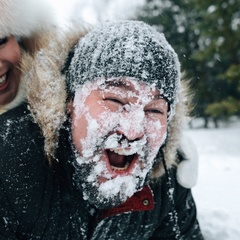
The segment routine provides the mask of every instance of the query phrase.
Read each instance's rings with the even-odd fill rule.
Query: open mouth
[[[0,77],[0,86],[2,86],[6,81],[6,74],[4,74],[4,75]]]
[[[136,160],[138,157],[139,156],[135,153],[136,154],[129,154],[131,153],[127,150],[121,149],[109,149],[105,151],[107,152],[108,160],[112,170],[115,172],[122,172],[130,171],[130,170],[136,161]]]

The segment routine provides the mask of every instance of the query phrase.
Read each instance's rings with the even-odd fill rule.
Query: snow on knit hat
[[[7,37],[11,35],[22,37],[28,37],[33,34],[37,33],[43,28],[45,28],[51,25],[55,25],[56,21],[54,9],[47,0],[40,0],[36,1],[32,0],[0,0],[0,38]]]
[[[106,78],[129,77],[152,84],[159,89],[162,96],[167,99],[170,107],[169,118],[173,115],[177,98],[177,92],[179,87],[180,77],[180,64],[176,53],[166,40],[163,34],[158,32],[152,27],[140,21],[126,20],[120,21],[106,22],[96,27],[80,40],[73,50],[72,57],[68,63],[70,65],[66,67],[67,89],[69,95],[73,95],[78,85],[95,79]]]

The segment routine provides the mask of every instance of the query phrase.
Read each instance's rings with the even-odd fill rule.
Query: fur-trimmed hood
[[[62,34],[55,35],[55,33],[50,34],[42,39],[45,45],[36,55],[25,54],[23,64],[24,73],[23,76],[23,80],[26,84],[27,97],[29,102],[30,108],[35,120],[40,126],[45,139],[45,152],[51,162],[55,157],[55,151],[58,141],[59,130],[66,119],[67,108],[66,103],[67,95],[66,91],[65,78],[61,71],[64,65],[70,51],[73,47],[86,32],[86,28],[79,31],[71,29],[69,31]],[[174,166],[177,162],[176,154],[178,149],[181,136],[181,130],[185,121],[186,111],[186,87],[184,87],[182,82],[179,90],[175,113],[168,126],[168,135],[164,151],[167,168]],[[162,165],[162,161],[158,161],[159,162],[154,168],[151,177],[154,179],[158,178],[164,173],[164,169]]]
[[[37,47],[40,48],[39,38],[44,35],[46,31],[52,31],[52,29],[57,27],[58,22],[56,9],[50,1],[44,0],[32,1],[34,0],[0,0],[0,38],[11,36],[14,36],[20,39],[22,44],[23,49],[32,53]]]
[[[87,30],[84,28],[78,27],[78,31],[74,26],[69,26],[68,30],[48,32],[38,40],[42,48],[34,54],[26,52],[24,53],[21,66],[23,71],[21,81],[23,81],[26,87],[27,101],[28,99],[30,110],[35,120],[39,125],[45,138],[45,152],[49,160],[52,161],[55,157],[55,151],[58,141],[59,130],[66,119],[66,99],[67,97],[65,83],[65,77],[61,72],[70,50],[84,34]]]
[[[46,29],[46,27],[56,24],[56,19],[54,9],[52,5],[51,7],[50,1],[44,0],[32,1],[34,0],[0,0],[0,38],[12,35],[20,37],[30,37],[31,35],[38,34],[42,29]]]

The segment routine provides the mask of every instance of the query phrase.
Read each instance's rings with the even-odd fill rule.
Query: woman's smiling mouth
[[[5,74],[0,77],[0,90],[4,90],[8,85],[8,81],[9,83],[6,72]]]
[[[1,86],[5,83],[6,79],[6,74],[5,74],[1,76],[0,79],[0,86]]]

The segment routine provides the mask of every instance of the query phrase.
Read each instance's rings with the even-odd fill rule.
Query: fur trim
[[[0,0],[0,38],[12,35],[16,36],[25,37],[29,37],[30,35],[39,33],[42,29],[46,29],[50,26],[56,25],[56,16],[53,8],[47,0],[40,0],[36,1],[32,0]]]
[[[58,131],[62,124],[66,119],[66,100],[65,79],[61,72],[68,54],[70,50],[83,34],[84,30],[74,31],[74,29],[69,29],[69,32],[61,33],[52,32],[42,37],[40,41],[44,47],[33,56],[28,53],[24,54],[22,64],[23,74],[22,78],[26,85],[26,91],[30,109],[35,120],[39,125],[42,130],[42,133],[45,138],[45,151],[50,161],[55,157],[54,152],[58,143]],[[54,41],[50,40],[54,39]]]
[[[9,103],[3,106],[0,106],[0,115],[5,112],[16,107],[22,103],[25,99],[25,88],[23,82],[20,81],[18,92],[15,98]]]
[[[188,119],[187,116],[188,108],[188,104],[190,104],[185,101],[188,100],[187,94],[188,96],[188,89],[187,82],[182,78],[180,86],[180,89],[178,93],[178,101],[176,105],[175,114],[169,123],[168,128],[168,133],[166,141],[166,143],[163,150],[166,163],[166,165],[168,169],[178,164],[177,152],[179,148],[180,145],[180,141],[182,137],[182,130]],[[162,161],[162,159],[159,159],[153,170],[151,175],[151,179],[157,179],[163,175],[165,173]]]

